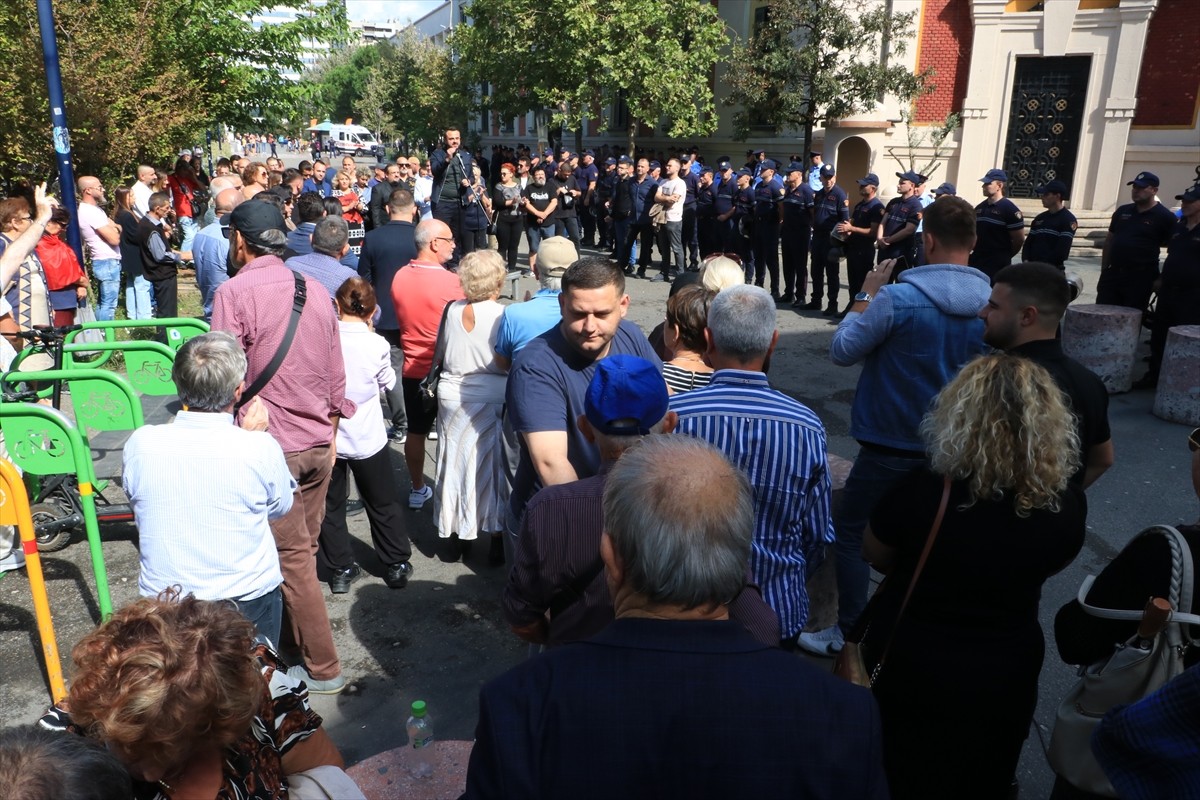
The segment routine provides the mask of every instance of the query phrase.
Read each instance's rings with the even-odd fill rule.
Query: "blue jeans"
[[[555,228],[553,220],[549,220],[540,226],[531,224],[527,224],[527,235],[530,253],[536,253],[540,245],[541,239],[548,238],[555,236]]]
[[[269,592],[255,599],[246,601],[233,601],[239,612],[255,625],[257,633],[268,638],[273,648],[278,647],[282,617],[282,597],[281,588],[277,586]]]
[[[202,296],[203,313],[205,321],[211,321],[212,308],[215,292],[224,282],[228,280],[229,276],[224,264],[214,265],[206,258],[204,263],[194,262],[196,269],[196,280]]]
[[[866,607],[870,576],[870,567],[862,557],[864,532],[875,506],[900,480],[926,463],[924,458],[910,458],[882,453],[862,446],[846,481],[841,501],[834,519],[835,535],[836,573],[839,599],[838,624],[844,634],[848,634]]]
[[[183,232],[183,237],[180,249],[181,252],[190,252],[194,239],[200,228],[191,217],[179,217],[179,223]]]
[[[96,315],[99,321],[110,321],[114,319],[116,306],[119,295],[121,282],[121,259],[102,259],[93,261],[92,268],[94,278],[99,282],[99,300]]]
[[[153,318],[152,309],[151,283],[142,275],[130,278],[126,290],[126,309],[127,319],[134,320]]]

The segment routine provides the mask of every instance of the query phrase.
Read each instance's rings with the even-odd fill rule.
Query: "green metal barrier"
[[[63,370],[74,370],[93,368],[107,359],[107,352],[119,351],[124,354],[126,375],[134,390],[140,395],[153,396],[168,396],[177,394],[177,389],[172,379],[172,370],[176,351],[156,341],[144,340],[93,343],[73,343],[64,345]],[[86,355],[93,352],[106,352],[105,359],[86,359]],[[77,356],[84,356],[85,360],[79,361]]]

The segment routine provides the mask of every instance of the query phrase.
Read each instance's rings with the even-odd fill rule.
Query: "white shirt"
[[[131,187],[131,191],[134,202],[134,208],[139,218],[146,216],[149,212],[149,199],[153,192],[151,188],[142,181],[135,181]]]
[[[673,204],[666,207],[666,218],[668,222],[674,222],[683,221],[684,199],[686,195],[686,184],[682,179],[678,178],[665,180],[659,184],[658,191],[665,195],[676,196],[681,198]]]
[[[390,359],[390,347],[387,341],[369,329],[366,324],[354,321],[339,321],[339,334],[346,374],[345,396],[356,404],[357,409],[352,417],[340,421],[336,438],[336,449],[339,457],[354,460],[370,457],[387,445],[387,435],[378,394],[395,386],[397,378]]]
[[[79,202],[77,214],[82,236],[93,260],[120,260],[121,256],[118,250],[103,240],[97,231],[105,226],[114,224],[103,211],[96,205],[89,203]]]
[[[278,554],[269,523],[290,511],[296,486],[279,445],[267,432],[245,431],[235,425],[231,414],[181,411],[172,424],[144,426],[133,433],[124,447],[123,483],[133,510],[139,534],[140,568],[138,587],[142,596],[153,596],[174,584],[204,600],[230,599],[244,601],[261,597],[282,583]]]
[[[439,400],[475,403],[504,403],[507,380],[507,373],[495,362],[495,344],[505,306],[496,301],[488,300],[472,304],[475,317],[475,326],[468,333],[463,324],[463,316],[468,301],[456,301],[450,308],[446,320],[446,343],[442,374],[438,388]]]
[[[433,182],[431,177],[422,177],[418,176],[415,180],[414,189],[414,200],[421,214],[421,220],[427,220],[432,218],[432,214],[430,201]]]

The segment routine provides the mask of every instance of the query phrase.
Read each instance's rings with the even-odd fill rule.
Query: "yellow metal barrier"
[[[15,467],[6,460],[0,459],[0,525],[13,525],[17,527],[25,556],[26,565],[46,670],[50,686],[52,701],[57,704],[67,696],[46,590],[28,498],[21,476]]]

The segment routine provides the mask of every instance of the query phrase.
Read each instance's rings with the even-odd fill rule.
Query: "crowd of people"
[[[944,184],[928,199],[922,174],[898,172],[897,196],[884,207],[875,173],[860,177],[854,208],[818,152],[784,165],[756,151],[736,174],[727,157],[705,167],[699,155],[494,151],[490,163],[450,129],[428,160],[405,156],[370,171],[347,157],[336,172],[319,160],[286,170],[277,158],[220,160],[210,178],[192,151],[182,152],[170,176],[143,165],[133,186],[115,191],[111,218],[99,180],[80,177],[80,209],[103,318],[112,318],[124,274],[128,315],[176,316],[178,264],[192,260],[211,330],[179,348],[172,373],[183,408],[170,423],[138,429],[125,447],[123,479],[139,530],[139,599],[76,645],[71,693],[41,724],[105,743],[108,761],[88,749],[98,774],[125,770],[145,796],[300,797],[310,783],[336,798],[357,796],[307,694],[339,694],[347,686],[323,592],[344,593],[369,570],[400,591],[415,573],[405,511],[431,510],[447,558],[465,559],[482,536],[490,564],[510,567],[500,606],[514,634],[530,644],[530,660],[483,687],[466,798],[659,796],[1009,798],[1037,699],[1044,644],[1038,619],[1041,585],[1081,552],[1087,511],[1085,492],[1115,461],[1102,383],[1062,352],[1057,330],[1073,295],[1063,268],[1074,230],[1060,181],[1039,188],[1046,210],[1026,232],[1000,169],[986,173],[978,207]],[[849,432],[861,444],[836,511],[824,423],[808,405],[771,387],[780,303],[839,317],[828,356],[835,365],[861,365]],[[0,279],[19,293],[0,307],[0,326],[47,324],[87,293],[87,274],[54,239],[66,214],[37,189],[31,199],[0,202]],[[1191,299],[1200,285],[1200,186],[1182,192],[1182,219],[1167,225],[1152,173],[1131,181],[1133,204],[1117,210],[1106,245],[1100,293],[1142,304],[1151,247],[1170,243],[1161,281]],[[649,335],[628,320],[627,279],[647,276],[655,246],[670,290],[661,325]],[[835,657],[850,641],[873,655],[870,691],[843,682],[793,652]],[[808,582],[828,555],[837,570],[837,624],[812,631]],[[378,566],[356,564],[345,519],[351,474],[366,512]],[[524,233],[538,290],[522,303],[498,302]],[[1200,302],[1171,301],[1163,319],[1192,319]],[[389,444],[400,445],[410,487],[406,504]],[[427,441],[440,441],[432,476],[426,475]],[[852,300],[840,306],[843,257]],[[871,597],[871,568],[889,577]]]

